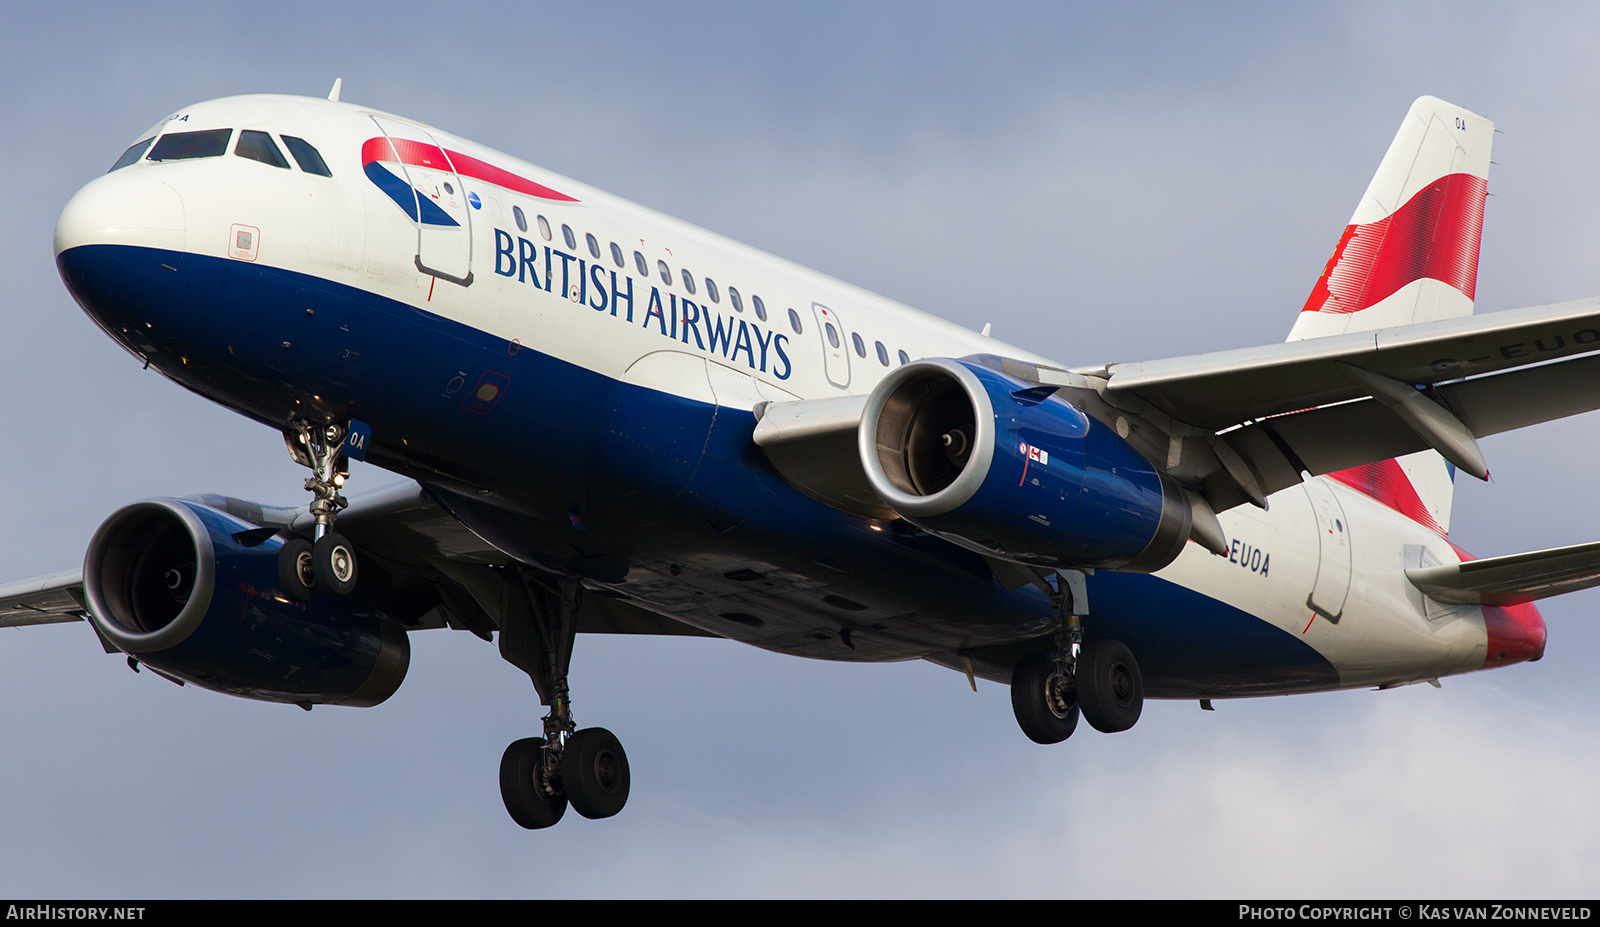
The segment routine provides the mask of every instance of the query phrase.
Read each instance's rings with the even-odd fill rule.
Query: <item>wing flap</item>
[[[1426,595],[1445,604],[1503,606],[1519,604],[1600,585],[1600,541],[1584,544],[1440,566],[1408,569],[1407,578]]]
[[[1224,433],[1218,439],[1227,441],[1251,467],[1266,495],[1299,483],[1301,470],[1316,476],[1429,449],[1429,443],[1380,401],[1366,398],[1264,419]],[[1474,436],[1484,437],[1600,408],[1600,355],[1591,355],[1440,386],[1433,391],[1443,406],[1454,412]]]

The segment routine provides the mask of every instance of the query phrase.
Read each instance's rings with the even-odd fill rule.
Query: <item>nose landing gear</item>
[[[1081,618],[1088,614],[1086,584],[1081,573],[1063,570],[1051,601],[1059,616],[1053,651],[1038,651],[1024,657],[1013,670],[1011,696],[1015,716],[1024,733],[1036,743],[1049,744],[1065,741],[1074,731],[1080,715],[1095,729],[1108,734],[1130,729],[1141,715],[1143,698],[1142,675],[1130,649],[1117,640],[1104,640],[1084,644]]]
[[[312,470],[313,475],[305,480],[303,487],[314,495],[309,510],[316,520],[313,543],[297,538],[286,543],[279,555],[279,578],[285,592],[293,598],[308,602],[319,590],[345,596],[355,589],[357,578],[357,557],[353,546],[334,530],[335,518],[349,503],[339,491],[349,477],[348,462],[344,453],[344,442],[349,429],[349,423],[314,425],[301,420],[290,423],[284,433],[285,443],[293,460]]]

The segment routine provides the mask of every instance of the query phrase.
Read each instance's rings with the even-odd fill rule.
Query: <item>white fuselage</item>
[[[436,129],[343,103],[256,95],[208,102],[180,111],[139,137],[222,127],[303,138],[315,145],[332,169],[331,178],[227,155],[164,162],[138,161],[89,183],[65,209],[56,232],[56,254],[87,244],[151,248],[293,272],[369,293],[481,332],[505,344],[507,358],[528,349],[616,382],[746,413],[762,401],[806,400],[865,394],[904,359],[990,354],[1048,364],[1047,360]],[[1493,665],[1484,608],[1442,606],[1423,597],[1405,578],[1405,568],[1461,559],[1442,535],[1335,479],[1320,476],[1271,497],[1269,510],[1240,507],[1219,515],[1231,547],[1224,557],[1192,544],[1156,577],[1249,615],[1301,641],[1333,667],[1337,677],[1313,688],[1383,686],[1430,679]],[[455,225],[420,224],[367,173],[372,165],[425,194]],[[385,137],[468,157],[502,173],[404,160],[397,143],[386,157],[363,161]],[[1517,621],[1537,621],[1537,613],[1525,605]],[[436,274],[418,269],[419,239],[422,253]]]

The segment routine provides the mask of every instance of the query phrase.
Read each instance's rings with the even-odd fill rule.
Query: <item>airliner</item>
[[[626,751],[606,728],[578,725],[584,699],[567,680],[588,633],[714,636],[811,659],[872,662],[919,659],[1008,686],[1021,733],[1041,745],[1066,741],[1082,718],[1104,734],[1132,728],[1147,697],[1198,701],[1412,684],[1541,658],[1547,634],[1534,600],[1600,584],[1600,543],[1476,560],[1448,540],[1454,480],[1490,474],[1477,438],[1600,408],[1600,298],[1472,315],[1493,124],[1431,96],[1415,101],[1283,343],[1135,363],[1058,362],[912,309],[414,120],[340,101],[339,83],[327,99],[257,94],[198,103],[160,119],[63,207],[53,245],[61,279],[84,312],[141,365],[283,435],[288,455],[308,469],[298,507],[212,495],[140,500],[108,515],[78,568],[0,586],[0,626],[86,620],[106,652],[170,682],[289,705],[378,705],[404,682],[412,632],[448,628],[479,636],[528,678],[546,712],[540,727],[505,749],[499,767],[503,804],[521,827],[551,827],[570,806],[589,819],[618,814],[631,789]],[[398,485],[346,499],[351,459],[397,474]]]

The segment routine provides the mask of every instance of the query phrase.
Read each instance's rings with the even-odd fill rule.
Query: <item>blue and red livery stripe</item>
[[[375,162],[388,161],[454,172],[463,178],[469,178],[495,185],[514,192],[552,201],[576,203],[577,199],[477,158],[452,150],[414,140],[373,137],[363,144],[361,157],[364,169]]]

